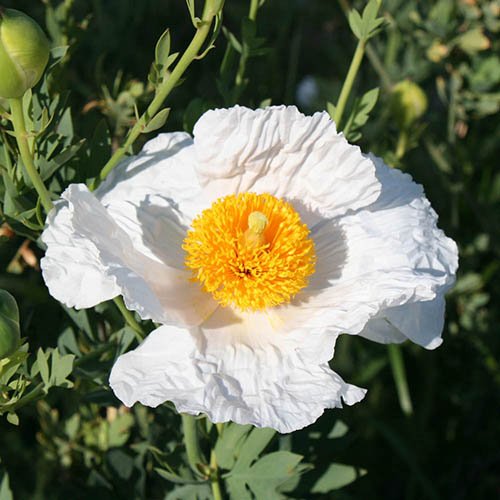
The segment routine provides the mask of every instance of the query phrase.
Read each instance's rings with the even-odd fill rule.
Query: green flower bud
[[[35,86],[43,74],[49,58],[49,43],[43,31],[35,21],[23,13],[13,9],[4,9],[0,8],[0,97],[7,98],[21,98],[27,90]]]
[[[0,290],[0,359],[11,356],[16,351],[20,343],[19,309],[15,300],[6,290]]]
[[[402,129],[406,129],[426,112],[428,105],[427,97],[423,90],[415,83],[409,80],[404,80],[394,85],[391,95],[391,100],[390,104],[392,113],[398,125]]]

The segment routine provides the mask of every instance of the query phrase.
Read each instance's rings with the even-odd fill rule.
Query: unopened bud
[[[403,80],[395,85],[391,94],[391,111],[399,127],[403,129],[407,129],[411,125],[425,113],[428,105],[427,97],[423,90],[415,83],[409,80]]]
[[[11,356],[18,349],[20,342],[19,309],[15,300],[6,290],[0,290],[0,359]]]
[[[27,90],[35,86],[42,76],[49,58],[49,43],[43,31],[33,19],[21,12],[13,9],[4,9],[0,8],[0,97],[7,98],[21,98]]]

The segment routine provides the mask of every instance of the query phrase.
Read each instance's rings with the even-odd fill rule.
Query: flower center
[[[268,194],[243,193],[238,195],[230,195],[218,200],[195,218],[183,244],[186,254],[185,263],[193,272],[193,281],[201,281],[205,291],[210,292],[221,305],[228,306],[244,311],[256,311],[288,302],[308,284],[308,277],[314,272],[316,259],[313,242],[309,237],[309,231],[291,205]]]

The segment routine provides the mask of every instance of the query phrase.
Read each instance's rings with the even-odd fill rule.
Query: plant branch
[[[166,81],[161,84],[158,89],[155,97],[146,110],[130,131],[124,144],[119,148],[115,152],[103,168],[98,178],[93,187],[96,188],[99,182],[105,179],[114,167],[126,153],[146,126],[149,121],[153,118],[160,109],[164,101],[178,82],[192,61],[198,57],[201,48],[210,31],[213,20],[217,13],[211,2],[206,1],[204,11],[197,30],[190,44]]]
[[[137,334],[139,338],[138,337],[139,342],[145,339],[145,332],[141,326],[136,320],[132,312],[127,309],[125,305],[121,296],[117,296],[113,300],[120,311],[126,322],[129,327]]]
[[[13,98],[9,100],[11,111],[11,116],[15,134],[21,157],[29,177],[33,184],[47,213],[54,207],[49,194],[33,162],[32,151],[31,153],[27,138],[27,132],[25,126],[24,113],[23,109],[22,98]]]

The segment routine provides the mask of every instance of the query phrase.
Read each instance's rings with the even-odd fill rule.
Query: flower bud
[[[49,58],[49,43],[43,31],[35,21],[23,13],[13,9],[4,9],[0,8],[0,97],[7,98],[21,98],[27,90],[35,86],[41,78]]]
[[[411,125],[424,114],[427,109],[428,104],[426,95],[422,89],[415,83],[409,80],[404,80],[394,85],[391,95],[391,112],[400,128],[405,129]]]
[[[15,300],[6,290],[0,290],[0,359],[11,356],[16,351],[20,343],[19,309]]]

